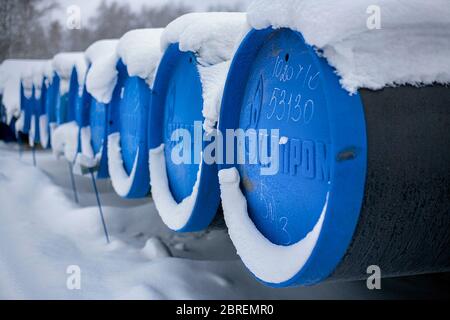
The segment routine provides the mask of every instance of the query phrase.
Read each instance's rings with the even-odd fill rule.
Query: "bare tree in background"
[[[67,30],[65,38],[70,39],[67,50],[74,51],[85,50],[92,42],[102,39],[114,39],[119,38],[125,33],[130,30],[140,28],[151,28],[164,27],[170,22],[181,15],[190,12],[188,8],[177,5],[166,5],[160,8],[150,8],[144,7],[138,12],[133,12],[128,3],[123,3],[115,2],[109,3],[102,1],[97,10],[95,16],[91,17],[86,25],[81,30]]]
[[[46,56],[48,53],[48,46],[46,40],[46,31],[40,21],[40,20],[46,13],[55,8],[55,2],[48,0],[0,0],[0,61],[8,57],[24,58],[33,56],[38,57]]]
[[[51,58],[57,53],[63,51],[83,51],[93,42],[102,39],[120,38],[127,31],[138,28],[154,28],[163,27],[176,18],[190,11],[189,7],[174,4],[170,4],[157,8],[145,6],[138,12],[133,11],[127,2],[123,1],[110,2],[102,1],[94,14],[80,29],[68,30],[59,20],[47,21],[51,18],[50,12],[59,6],[52,0],[0,0],[0,62],[7,58]],[[209,11],[238,11],[243,8],[222,6],[212,6]]]
[[[138,15],[137,20],[138,24],[143,28],[160,28],[164,27],[169,23],[178,17],[187,13],[190,11],[188,7],[180,6],[166,5],[159,8],[150,8],[146,7],[142,8],[141,13]]]

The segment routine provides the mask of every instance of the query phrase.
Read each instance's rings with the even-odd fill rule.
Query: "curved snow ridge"
[[[75,68],[77,72],[77,78],[79,86],[83,88],[84,84],[87,70],[88,67],[84,52],[63,52],[55,55],[52,61],[52,66],[54,70],[58,75],[60,79],[60,94],[61,96],[68,92],[70,79],[73,68]]]
[[[75,121],[72,121],[58,126],[51,134],[52,150],[56,157],[64,156],[69,162],[74,162],[76,158],[78,149],[78,140],[79,128]]]
[[[92,169],[97,167],[100,162],[102,153],[102,147],[97,154],[94,154],[94,151],[92,147],[91,140],[91,128],[88,126],[80,128],[80,134],[81,152],[77,154],[75,164],[76,172],[82,175],[85,170],[82,169]]]
[[[23,131],[25,119],[25,112],[22,110],[19,115],[18,120],[16,122],[15,126],[16,134],[22,131]]]
[[[31,116],[30,122],[29,137],[28,142],[30,147],[34,147],[35,143],[36,133],[36,123],[35,116],[33,113]]]
[[[341,77],[341,84],[349,93],[354,93],[360,88],[380,89],[384,87],[406,84],[419,85],[450,82],[450,62],[448,58],[450,54],[450,8],[448,0],[436,0],[431,3],[417,0],[411,0],[407,2],[383,0],[343,0],[338,3],[326,0],[256,0],[248,7],[248,21],[253,28],[258,29],[269,27],[279,28],[286,27],[301,33],[307,43],[320,49],[325,57]],[[379,21],[379,30],[376,23]]]
[[[265,282],[277,284],[287,281],[296,275],[305,265],[312,253],[321,232],[324,219],[327,211],[328,197],[321,214],[315,225],[312,229],[303,239],[296,243],[289,246],[283,246],[274,244],[270,241],[258,230],[248,214],[246,200],[240,189],[240,178],[239,173],[236,168],[219,170],[219,178],[224,216],[230,237],[240,257],[249,270],[257,277]]]
[[[164,151],[164,144],[160,145],[160,146],[149,151],[149,159],[150,181],[152,193],[152,197],[159,214],[164,223],[171,229],[175,231],[179,230],[186,226],[192,214],[197,198],[200,179],[201,165],[197,174],[197,178],[190,195],[184,199],[179,204],[173,197],[170,189],[167,175]]]
[[[139,148],[138,148],[130,175],[129,176],[124,167],[120,144],[120,132],[115,132],[108,136],[107,146],[108,162],[108,167],[112,184],[114,189],[118,195],[122,197],[126,197],[129,193],[133,184],[135,177],[137,169],[137,165],[139,157]]]
[[[41,114],[39,118],[39,125],[40,143],[41,145],[44,149],[48,147],[49,143],[49,137],[50,139],[49,130],[49,126],[47,114]]]
[[[190,13],[177,18],[166,27],[161,37],[161,49],[165,51],[170,44],[178,43],[181,51],[186,52],[190,51],[196,54],[198,64],[198,68],[202,84],[204,105],[202,109],[205,120],[204,124],[204,128],[209,134],[213,130],[218,120],[225,81],[227,76],[231,60],[240,42],[250,28],[247,22],[245,13],[235,12],[210,12],[206,13]]]

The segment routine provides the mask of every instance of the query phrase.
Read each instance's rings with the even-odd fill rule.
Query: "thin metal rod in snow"
[[[36,160],[36,156],[35,145],[33,145],[32,149],[33,165],[35,168],[37,163]]]
[[[19,157],[21,160],[22,156],[22,139],[20,135],[18,135],[18,139],[19,153]]]
[[[103,226],[104,231],[107,243],[108,243],[109,245],[110,241],[106,225],[103,213],[99,195],[94,174],[92,169],[88,170],[90,171],[92,182],[95,193],[98,206],[101,219]]]
[[[73,172],[73,165],[69,160],[68,162],[69,168],[69,172],[71,180],[72,187],[74,195],[74,199],[76,203],[79,203],[77,191],[74,177]]]

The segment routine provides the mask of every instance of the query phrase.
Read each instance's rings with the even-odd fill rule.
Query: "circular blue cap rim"
[[[107,153],[108,128],[108,114],[109,104],[100,103],[93,97],[91,97],[91,101],[89,107],[90,108],[89,113],[89,127],[92,127],[93,122],[91,117],[92,113],[92,109],[96,108],[99,103],[103,105],[105,109],[104,116],[104,121],[103,126],[99,126],[103,131],[103,138],[100,144],[101,146],[98,151],[101,152],[100,160],[96,175],[98,179],[104,179],[109,178],[108,164]],[[95,154],[93,143],[93,139],[94,139],[91,128],[91,139],[90,143],[93,150]],[[96,112],[95,115],[97,116],[100,114]]]
[[[75,66],[73,66],[70,77],[69,84],[68,96],[67,113],[67,122],[76,121],[76,112],[79,95],[79,91],[78,72]]]
[[[330,276],[342,259],[351,241],[358,221],[363,199],[367,164],[367,144],[365,120],[362,102],[358,94],[351,95],[340,86],[338,77],[325,59],[318,56],[313,47],[306,44],[312,57],[319,70],[322,70],[322,80],[326,96],[326,103],[329,114],[329,120],[332,149],[331,182],[329,193],[328,204],[321,232],[314,248],[305,265],[291,278],[281,283],[271,283],[258,278],[258,280],[272,287],[284,287],[296,285],[312,285],[320,282]],[[262,30],[251,30],[241,43],[232,61],[225,86],[219,121],[219,130],[234,129],[239,127],[240,111],[248,77],[253,59],[270,35],[277,30],[270,27]],[[355,156],[351,161],[338,160],[337,154],[350,148]],[[232,168],[237,166],[228,164],[218,164],[219,170]],[[305,42],[301,34],[296,32],[301,42]],[[339,102],[340,108],[332,107]]]
[[[150,110],[148,133],[148,137],[149,149],[154,149],[160,146],[164,142],[163,135],[163,123],[165,107],[164,98],[168,90],[168,86],[171,76],[171,67],[177,60],[182,58],[185,53],[180,50],[178,43],[171,43],[165,51],[162,57],[156,73],[153,88],[153,97]],[[184,227],[174,231],[181,232],[194,232],[203,230],[208,227],[213,220],[220,204],[220,193],[217,170],[217,166],[206,164],[202,159],[200,179],[198,190],[198,195],[195,201],[194,207],[190,217]]]

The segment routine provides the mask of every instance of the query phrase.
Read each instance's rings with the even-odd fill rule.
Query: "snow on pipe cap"
[[[147,81],[151,88],[152,86],[154,74],[162,54],[160,47],[160,39],[164,29],[158,28],[151,28],[147,29],[140,29],[132,30],[123,35],[119,41],[117,48],[117,55],[127,67],[128,74],[131,76],[137,76]]]
[[[248,21],[251,27],[260,30],[268,27],[279,28],[288,28],[300,32],[308,44],[317,48],[334,68],[339,76],[342,86],[353,94],[360,88],[379,89],[389,86],[397,86],[406,84],[419,86],[437,83],[445,84],[450,83],[450,40],[450,8],[448,0],[435,0],[431,3],[420,0],[410,0],[406,7],[402,1],[378,0],[343,0],[338,3],[333,1],[301,0],[255,0],[248,7]]]
[[[94,44],[85,52],[89,60],[93,60],[87,76],[86,84],[88,92],[98,101],[104,103],[110,103],[114,89],[117,83],[117,64],[119,60],[126,68],[129,76],[137,76],[145,80],[151,89],[153,85],[154,75],[161,56],[160,43],[160,37],[163,29],[138,29],[129,31],[118,40],[104,40]],[[109,50],[107,48],[115,45],[114,50]]]
[[[328,277],[342,258],[351,240],[358,218],[363,196],[366,167],[366,138],[364,114],[361,100],[358,94],[351,95],[340,86],[338,77],[325,59],[318,56],[314,48],[306,44],[300,33],[287,29],[266,28],[262,30],[252,30],[242,42],[231,64],[223,96],[219,125],[221,132],[231,129],[267,130],[265,135],[258,136],[267,137],[273,161],[263,166],[259,157],[257,164],[219,164],[219,175],[223,209],[230,236],[243,262],[258,279],[269,285],[277,287],[315,284]],[[228,139],[224,134],[224,147]],[[273,169],[263,174],[263,169]]]
[[[119,41],[118,39],[103,39],[105,40],[100,40],[95,42],[88,47],[85,52],[85,57],[88,64],[91,64],[99,59],[101,59],[116,52],[117,45]]]
[[[68,80],[71,76],[73,68],[75,67],[77,72],[78,80],[80,84],[84,83],[85,76],[87,69],[87,62],[85,57],[84,52],[65,52],[57,54],[53,57],[52,64],[53,68],[60,78]]]
[[[205,12],[203,13],[188,13],[176,19],[167,25],[161,37],[161,49],[164,51],[172,44],[178,43],[180,51],[195,53],[200,64],[205,65],[212,65],[232,59],[236,43],[249,29],[246,19],[246,14],[239,12]]]

